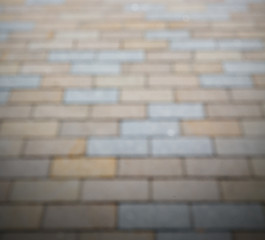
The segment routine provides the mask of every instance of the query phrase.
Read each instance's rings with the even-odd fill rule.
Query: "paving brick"
[[[25,205],[15,206],[1,205],[0,208],[0,213],[1,217],[0,222],[0,228],[1,230],[24,229],[35,229],[39,228],[42,212],[42,207],[40,206],[33,206]]]
[[[64,119],[83,119],[89,116],[89,109],[85,106],[63,106],[57,105],[59,106],[53,105],[39,105],[34,108],[33,116],[36,118],[46,118],[51,119],[49,118]]]
[[[2,182],[1,180],[0,185],[0,193],[1,191],[0,198],[0,203],[1,201],[5,201],[7,200],[10,186],[10,183],[8,182]]]
[[[56,159],[52,161],[51,170],[51,175],[54,177],[86,177],[84,178],[93,177],[114,177],[114,176],[116,172],[116,160],[114,159],[102,159],[76,158],[74,159],[62,158],[60,159]]]
[[[136,177],[142,176],[146,177],[165,176],[181,176],[183,172],[182,166],[181,164],[181,160],[177,159],[121,159],[118,163],[118,175],[121,176],[138,176]]]
[[[219,155],[244,156],[256,156],[265,155],[265,147],[264,149],[265,144],[265,140],[261,138],[262,139],[256,138],[219,138],[221,139],[216,139],[215,143],[216,143],[217,152]]]
[[[239,177],[250,176],[250,171],[249,169],[247,160],[243,159],[187,159],[185,160],[187,172],[188,177],[189,176],[211,177]]]
[[[184,104],[153,104],[149,106],[148,110],[148,114],[151,118],[168,119],[200,119],[204,117],[204,109],[202,105],[200,104],[188,104],[182,103]]]
[[[190,35],[188,31],[180,30],[171,31],[167,30],[158,30],[154,31],[147,31],[145,34],[145,38],[153,40],[157,39],[161,40],[162,39],[172,40],[177,39],[177,40],[182,39],[187,39]]]
[[[27,5],[39,5],[54,4],[61,4],[65,2],[65,0],[28,0],[26,1]]]
[[[229,98],[227,91],[223,90],[201,90],[197,89],[195,90],[177,90],[176,93],[176,100],[180,102],[226,102],[230,99]]]
[[[240,52],[232,51],[199,51],[195,53],[195,60],[202,61],[216,61],[233,60],[240,60],[242,57]]]
[[[132,136],[172,136],[179,135],[179,126],[177,122],[170,122],[154,121],[146,120],[144,121],[123,121],[121,124],[121,135]]]
[[[146,50],[153,49],[163,49],[167,48],[167,43],[164,41],[142,41],[128,40],[124,42],[124,48],[127,49],[136,49],[140,50],[142,49]]]
[[[135,63],[133,64],[128,64],[124,66],[123,65],[123,70],[127,75],[127,73],[132,74],[137,74],[141,73],[142,74],[160,73],[165,73],[169,74],[171,71],[171,67],[169,64],[159,63],[145,63],[137,64],[139,63]]]
[[[171,48],[172,50],[185,51],[202,50],[214,50],[216,47],[216,42],[212,40],[186,40],[184,41],[173,41],[171,44]]]
[[[248,88],[252,86],[252,82],[249,76],[241,76],[221,75],[202,75],[200,78],[200,83],[202,87],[209,88]]]
[[[23,181],[15,182],[13,186],[10,199],[13,201],[31,201],[33,202],[38,201],[42,202],[57,201],[73,201],[78,199],[79,187],[79,181],[67,181],[65,180],[63,181],[45,180],[43,181]]]
[[[9,96],[9,92],[7,91],[0,91],[0,105],[6,103],[8,100]]]
[[[59,124],[57,122],[51,121],[40,122],[24,121],[12,121],[7,122],[3,122],[0,128],[0,136],[11,137],[16,137],[14,136],[21,137],[41,137],[56,136],[58,129]]]
[[[48,176],[49,168],[49,160],[41,159],[43,160],[37,160],[33,159],[35,160],[12,160],[0,161],[0,177],[3,178],[16,178],[31,177],[35,177],[39,178],[46,177]]]
[[[22,76],[0,76],[0,88],[6,89],[10,89],[31,88],[37,88],[40,84],[40,77],[36,76],[26,76],[20,75]]]
[[[48,59],[52,62],[77,62],[90,61],[95,59],[95,53],[91,51],[65,51],[61,50],[63,51],[54,51],[50,52]]]
[[[261,205],[246,205],[242,204],[238,205],[232,204],[219,204],[209,205],[203,204],[201,205],[196,205],[192,207],[192,210],[194,215],[195,227],[203,229],[232,229],[230,230],[239,229],[260,229],[264,228],[264,217],[262,211]]]
[[[115,64],[113,63],[109,64],[103,63],[89,63],[85,64],[73,64],[71,71],[72,74],[83,75],[115,75],[120,74],[121,71],[120,66],[119,64]]]
[[[265,160],[263,159],[254,159],[251,161],[254,173],[254,175],[259,176],[265,176]]]
[[[17,64],[11,64],[13,65],[9,64],[7,64],[9,65],[2,63],[0,67],[0,74],[3,75],[14,75],[18,74],[19,69],[19,65]]]
[[[45,51],[59,49],[57,50],[71,49],[73,45],[73,42],[70,40],[58,40],[54,39],[56,40],[44,41],[36,41],[29,43],[28,48],[31,50],[40,50]]]
[[[84,182],[82,192],[82,199],[86,201],[137,201],[148,200],[148,182],[144,180],[89,180]]]
[[[31,109],[31,107],[29,106],[0,106],[0,119],[18,118],[25,118],[29,117]]]
[[[76,240],[76,234],[70,233],[6,233],[8,234],[3,234],[3,235],[2,239],[5,240],[26,240]]]
[[[24,154],[30,156],[42,156],[61,155],[68,155],[68,156],[84,154],[85,150],[85,141],[81,139],[52,139],[48,140],[31,140],[27,141],[27,142]]]
[[[243,130],[245,134],[245,135],[250,136],[265,136],[265,121],[259,120],[261,121],[257,121],[253,120],[254,121],[243,121]]]
[[[240,61],[236,62],[224,62],[223,67],[225,72],[233,74],[258,74],[265,73],[265,62],[259,62],[257,61],[253,62],[243,61]]]
[[[130,74],[131,75],[121,76],[116,76],[114,77],[110,76],[100,77],[96,77],[95,82],[95,86],[100,87],[140,87],[144,86],[145,82],[145,77],[141,75],[137,75],[133,76]]]
[[[237,101],[265,101],[265,91],[261,89],[257,89],[245,90],[239,89],[241,90],[233,90],[232,93],[232,99],[236,100]]]
[[[69,89],[65,91],[64,99],[65,103],[70,104],[104,104],[104,103],[108,104],[115,103],[117,102],[119,97],[118,95],[118,91],[115,89]]]
[[[99,41],[95,41],[79,40],[77,44],[77,49],[88,50],[100,50],[107,49],[105,50],[115,49],[119,49],[120,44],[119,43],[118,41],[102,41],[104,40]],[[106,25],[103,27],[107,28],[108,26],[105,21],[104,25]]]
[[[145,53],[142,51],[124,51],[120,50],[118,51],[105,51],[99,52],[97,56],[96,56],[99,61],[103,61],[120,62],[141,62],[145,60]]]
[[[56,206],[48,206],[46,212],[44,220],[44,228],[49,229],[82,229],[113,228],[115,225],[115,207],[111,205],[66,205],[62,206],[58,205]]]
[[[219,40],[217,44],[218,48],[224,50],[257,50],[262,49],[264,48],[264,44],[261,41],[257,40],[253,40],[237,39],[233,39],[231,40]]]
[[[219,200],[219,192],[217,183],[215,181],[197,180],[163,180],[154,180],[152,186],[153,194],[152,196],[154,201],[186,201]]]
[[[259,117],[262,115],[261,110],[259,107],[259,106],[252,104],[211,104],[213,105],[208,105],[207,108],[208,116],[211,117],[233,118],[246,117]]]
[[[143,139],[138,139],[118,138],[90,138],[90,140],[88,140],[87,147],[87,155],[92,156],[144,156],[148,154],[148,147],[147,140]]]
[[[2,139],[0,139],[0,157],[7,156],[17,156],[21,153],[22,149],[22,141],[20,140]]]
[[[196,76],[192,75],[183,75],[177,76],[167,75],[163,75],[159,76],[155,75],[154,76],[150,76],[148,79],[148,85],[152,87],[196,87],[200,84],[198,84],[198,79]]]
[[[110,232],[106,233],[100,232],[96,232],[98,233],[85,233],[81,234],[80,239],[81,240],[88,240],[86,239],[93,240],[106,240],[110,239],[121,240],[136,240],[134,239],[141,240],[153,240],[153,234],[151,233],[139,232],[141,233],[121,232]]]
[[[158,233],[157,240],[210,240],[214,239],[217,240],[230,240],[232,239],[229,233],[221,233],[223,232],[217,233],[176,233],[172,232],[174,233]]]
[[[173,139],[158,139],[152,140],[151,144],[152,148],[152,155],[157,157],[162,156],[205,156],[212,155],[213,153],[212,142],[208,138],[182,137],[181,138]]]
[[[236,136],[241,134],[241,130],[239,122],[233,121],[208,121],[202,120],[204,121],[185,121],[181,123],[181,127],[184,135],[189,135],[208,136]]]
[[[223,191],[223,195],[225,200],[236,201],[261,201],[265,200],[265,193],[264,189],[265,185],[265,181],[222,181],[221,183]]]
[[[33,30],[33,29],[35,26],[35,24],[31,22],[22,22],[24,21],[18,22],[12,21],[10,22],[1,22],[0,25],[1,32],[9,32],[18,31],[20,32]]]
[[[107,105],[105,106],[93,106],[92,111],[92,117],[94,118],[107,119],[111,119],[130,118],[142,118],[146,116],[146,114],[145,107],[140,105],[114,105],[116,106]]]
[[[122,204],[119,208],[119,227],[122,229],[164,229],[162,230],[169,229],[181,229],[190,227],[189,210],[186,205],[166,204],[168,205],[160,204]]]
[[[263,233],[236,233],[235,236],[235,240],[253,240],[251,239],[259,240],[263,240],[265,238],[265,234]]]
[[[20,72],[23,74],[43,74],[41,75],[48,74],[64,74],[69,72],[70,66],[67,64],[52,64],[48,63],[44,64],[36,63],[25,63],[27,64],[22,65]],[[39,48],[38,46],[37,49]]]
[[[48,75],[48,76],[43,77],[42,82],[42,86],[45,87],[54,87],[58,88],[73,87],[91,87],[92,83],[92,78],[88,76],[71,76],[67,75],[63,76],[52,76]]]
[[[84,31],[76,30],[70,31],[63,30],[56,32],[55,37],[57,39],[74,39],[78,40],[87,39],[97,39],[99,35],[100,34],[96,31]]]
[[[159,51],[153,51],[151,52],[147,52],[147,60],[152,61],[178,61],[191,60],[192,57],[191,53],[187,52],[183,52]]]

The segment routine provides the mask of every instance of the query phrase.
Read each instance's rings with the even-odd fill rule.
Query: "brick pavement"
[[[126,0],[0,0],[0,211],[0,240],[9,240],[168,240],[265,240],[265,32],[265,0],[144,0],[140,1]]]

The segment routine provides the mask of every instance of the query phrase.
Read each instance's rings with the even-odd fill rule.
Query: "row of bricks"
[[[195,228],[221,231],[246,229],[251,230],[264,230],[265,222],[263,213],[260,205],[243,204],[239,205],[229,204],[201,204],[189,206],[184,204],[146,204],[122,204],[117,207],[114,205],[54,205],[43,207],[38,205],[32,206],[23,205],[17,206],[9,206],[1,205],[0,210],[1,216],[0,229],[39,229],[40,227],[46,229],[95,229],[99,228],[104,229],[112,229],[118,225],[118,229],[134,229],[145,230],[149,229],[160,230],[179,230]],[[46,210],[42,222],[41,217],[44,210]],[[116,224],[116,213],[118,216],[118,221]],[[193,220],[191,222],[191,213]]]

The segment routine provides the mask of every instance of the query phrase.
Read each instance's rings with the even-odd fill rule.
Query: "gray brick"
[[[91,205],[87,206],[83,205],[65,205],[63,206],[59,205],[57,206],[48,206],[46,212],[44,220],[44,228],[55,229],[74,229],[109,228],[113,228],[115,224],[115,207],[110,205]]]
[[[212,40],[184,40],[186,41],[182,41],[176,42],[178,41],[173,41],[171,44],[171,49],[174,50],[183,50],[187,51],[198,50],[212,50],[216,48],[216,42]]]
[[[0,178],[7,178],[36,177],[43,178],[41,177],[46,177],[48,176],[49,166],[49,160],[43,160],[45,159],[41,160],[12,160],[0,161]]]
[[[52,51],[49,55],[49,61],[56,62],[75,62],[90,61],[94,59],[95,57],[95,53],[91,51]]]
[[[238,138],[221,138],[216,140],[217,153],[220,155],[237,156],[256,156],[265,155],[265,138],[244,138],[246,139]]]
[[[6,33],[1,33],[0,31],[0,42],[3,42],[7,40],[9,35]]]
[[[157,238],[157,240],[230,240],[232,239],[230,235],[231,234],[225,233],[158,233]]]
[[[253,120],[251,121],[244,121],[242,122],[243,130],[245,134],[245,135],[252,136],[265,136],[265,121],[260,120],[258,121]]]
[[[169,204],[165,205],[161,204],[122,204],[119,209],[119,227],[122,229],[181,229],[190,227],[189,210],[186,205],[181,205]]]
[[[40,77],[36,76],[28,76],[22,75],[20,76],[0,76],[0,88],[5,89],[12,89],[19,88],[17,89],[24,88],[37,88],[40,84]]]
[[[121,70],[120,65],[111,63],[112,64],[102,63],[92,63],[90,64],[74,64],[72,67],[71,71],[73,74],[82,75],[115,75],[120,74]]]
[[[202,104],[151,104],[148,109],[148,113],[151,118],[168,119],[202,119],[204,116],[204,109]]]
[[[77,238],[76,234],[68,233],[62,233],[58,232],[60,233],[15,233],[3,234],[2,240],[76,240]]]
[[[154,240],[153,234],[149,232],[107,232],[92,232],[90,233],[84,233],[80,235],[80,239],[78,240]]]
[[[252,80],[247,76],[240,76],[222,75],[202,75],[200,78],[200,82],[201,86],[208,88],[243,88],[247,87],[247,88],[252,86]]]
[[[119,95],[117,90],[115,89],[69,89],[65,91],[64,99],[65,103],[70,104],[97,104],[112,103],[116,103],[118,100]]]
[[[65,0],[27,0],[27,5],[39,5],[54,4],[61,4],[65,2]]]
[[[223,65],[224,71],[229,73],[244,74],[256,74],[265,73],[265,62],[261,62],[255,61],[252,62],[248,61],[237,61],[235,62],[225,62]]]
[[[180,30],[171,30],[173,31],[167,30],[158,30],[154,31],[147,31],[145,35],[146,38],[149,39],[159,39],[157,40],[164,39],[184,39],[189,37],[190,35],[188,31]]]
[[[179,135],[179,124],[176,122],[172,122],[152,121],[148,120],[146,121],[125,121],[121,123],[121,135],[140,136],[167,136],[171,137],[177,135]]]
[[[132,3],[134,4],[129,4],[125,5],[125,9],[126,11],[141,12],[148,12],[159,11],[164,10],[165,6],[161,4],[154,3],[152,4],[144,3],[138,4],[140,3]]]
[[[99,61],[103,61],[122,62],[140,62],[144,61],[145,57],[145,55],[143,51],[139,51],[135,50],[136,51],[132,51],[126,50],[128,51],[122,50],[124,51],[119,50],[121,51],[103,51],[98,53],[97,58]]]
[[[0,104],[3,104],[7,102],[9,96],[9,92],[7,91],[0,91]]]
[[[30,22],[25,22],[21,21],[23,22],[1,22],[0,25],[0,30],[1,34],[3,32],[22,31],[29,31],[33,29],[35,25],[34,23]]]
[[[1,192],[0,197],[0,202],[2,201],[6,201],[7,199],[9,190],[10,184],[9,182],[0,182],[0,194]]]
[[[261,41],[257,40],[245,40],[236,39],[232,40],[224,40],[218,41],[217,45],[219,49],[224,50],[256,50],[264,48],[264,45]]]
[[[193,213],[194,215],[195,227],[199,228],[210,229],[245,229],[243,230],[250,229],[261,229],[265,227],[265,222],[263,213],[263,209],[258,205],[244,205],[220,204],[215,205],[196,205],[192,207]]]
[[[110,138],[90,138],[92,139],[88,140],[87,147],[87,155],[94,156],[144,156],[148,154],[148,147],[147,140],[142,139]]]
[[[183,138],[171,139],[158,139],[152,140],[152,155],[155,156],[208,156],[213,154],[213,149],[211,140],[207,138],[185,137],[181,137]]]

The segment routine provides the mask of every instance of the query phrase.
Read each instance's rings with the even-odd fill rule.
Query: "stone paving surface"
[[[265,9],[265,0],[26,0],[0,0],[0,218],[0,240],[265,240]]]

